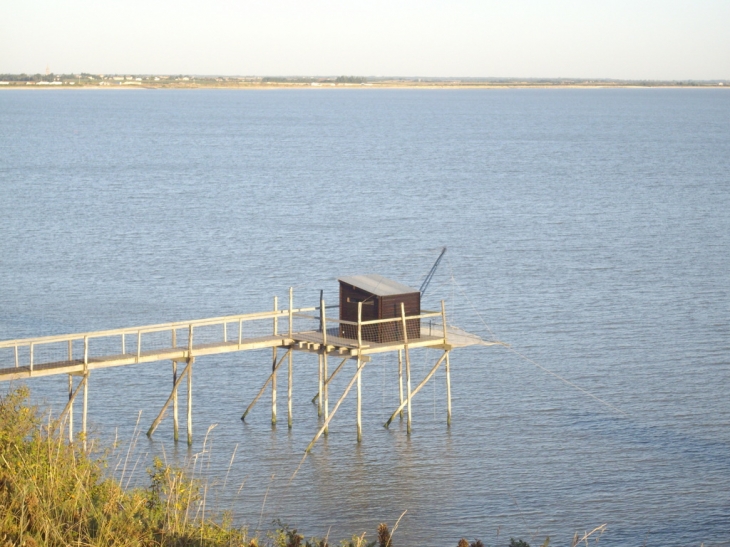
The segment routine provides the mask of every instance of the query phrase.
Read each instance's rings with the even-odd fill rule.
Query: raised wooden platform
[[[192,364],[196,357],[271,348],[273,362],[265,362],[272,374],[244,414],[244,419],[270,382],[272,386],[272,423],[276,423],[276,371],[288,355],[289,380],[288,391],[289,427],[292,423],[292,353],[298,351],[318,354],[319,358],[319,413],[324,415],[324,425],[310,445],[324,432],[340,404],[356,380],[358,385],[358,441],[360,437],[360,372],[374,354],[397,352],[400,389],[400,406],[396,413],[408,405],[408,428],[410,432],[410,401],[445,360],[447,375],[448,422],[451,414],[450,399],[449,352],[454,348],[475,345],[494,345],[461,330],[446,326],[445,307],[438,312],[422,312],[416,316],[406,316],[402,306],[402,317],[367,321],[353,322],[327,318],[328,308],[322,300],[319,307],[293,309],[293,293],[290,289],[288,309],[279,310],[276,297],[272,311],[110,330],[2,341],[0,345],[0,382],[63,374],[69,375],[69,403],[61,414],[73,413],[73,401],[82,385],[84,390],[83,432],[86,424],[86,402],[89,372],[100,369],[164,361],[173,362],[173,391],[147,434],[152,434],[172,401],[174,409],[175,439],[177,441],[177,390],[184,377],[188,381],[188,442],[192,442],[192,386]],[[411,390],[409,349],[432,348],[445,352],[432,370],[415,390]],[[357,359],[357,371],[330,415],[327,385],[348,359]],[[405,336],[407,322],[417,319],[422,323],[420,337],[409,339]],[[377,342],[367,341],[367,334],[377,328],[379,333],[387,332],[392,340]],[[342,362],[330,376],[328,372],[328,357],[340,358]],[[407,382],[407,398],[403,393],[403,354],[405,358]],[[357,332],[357,339],[338,336],[343,332]],[[72,376],[81,376],[82,380],[74,392]],[[177,363],[187,364],[178,378]],[[278,350],[287,350],[279,360]],[[73,438],[71,421],[68,434]]]

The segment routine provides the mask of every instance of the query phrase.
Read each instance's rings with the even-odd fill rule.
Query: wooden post
[[[357,339],[358,349],[360,349],[362,345],[362,322],[361,318],[362,302],[358,302],[358,311],[357,334]]]
[[[136,363],[139,363],[140,356],[141,354],[141,331],[137,331],[137,348]]]
[[[70,373],[68,376],[68,392],[69,404],[68,402],[69,410],[69,423],[68,421],[69,429],[69,442],[72,443],[73,441],[73,386],[73,377]]]
[[[122,332],[121,337],[121,351],[122,355],[125,355],[126,353],[125,340],[125,334],[126,333]]]
[[[288,355],[288,388],[287,392],[288,420],[288,428],[292,429],[293,423],[293,402],[292,398],[293,388],[293,353],[290,348]],[[289,287],[289,307],[288,330],[288,334],[290,339],[292,338],[293,330],[293,288]]]
[[[447,400],[447,426],[451,426],[451,417],[452,413],[451,408],[451,391],[450,372],[450,368],[449,353],[450,352],[446,351],[446,361],[445,368],[446,378]]]
[[[408,400],[403,403],[399,407],[390,417],[384,425],[387,428],[398,413],[402,410],[403,406],[410,402],[410,399],[415,396],[435,373],[441,364],[444,360],[447,354],[446,355],[446,351],[439,359],[436,364],[427,375],[425,379],[411,392]]]
[[[356,412],[357,430],[357,443],[361,442],[362,438],[361,413],[361,346],[361,333],[362,311],[362,302],[358,302],[358,346],[357,369],[357,408]]]
[[[153,422],[147,433],[148,438],[152,435],[162,420],[169,405],[177,396],[177,392],[180,384],[182,383],[183,379],[187,379],[188,367],[186,366],[176,380],[171,391],[170,395]]]
[[[174,442],[178,442],[179,438],[178,406],[177,379],[177,361],[172,359],[173,385],[173,390],[172,394],[173,400],[173,434]],[[176,329],[172,328],[172,339],[171,341],[173,349],[177,347]]]
[[[288,354],[292,352],[292,348],[289,348],[287,352],[279,361],[274,368],[275,369],[267,379],[262,387],[254,399],[250,404],[242,415],[241,420],[245,420],[247,415],[264,392],[272,379],[276,370],[277,370],[282,363],[284,359]]]
[[[288,325],[288,333],[290,339],[293,333],[293,289],[291,286],[289,289],[289,302]]]
[[[293,399],[292,395],[293,391],[293,352],[289,350],[288,357],[288,402],[288,428],[292,429],[293,423]]]
[[[271,421],[272,425],[276,425],[277,418],[276,413],[277,379],[277,364],[278,352],[277,347],[273,348],[272,373],[272,410]]]
[[[82,437],[83,449],[85,453],[87,449],[87,441],[86,437],[87,433],[87,419],[88,397],[88,385],[89,373],[87,369],[84,374],[84,378],[83,380],[84,384],[83,399],[82,422]]]
[[[68,360],[69,362],[73,360],[73,351],[72,340],[68,340]],[[16,361],[17,359],[17,345],[16,347]],[[16,365],[17,367],[17,362]]]
[[[448,344],[447,335],[447,328],[446,319],[445,304],[444,300],[441,300],[441,313],[442,317],[443,331],[444,345]]]
[[[445,354],[446,360],[445,369],[446,377],[447,399],[447,426],[451,426],[451,392],[450,369],[449,349],[447,349]],[[445,307],[445,301],[441,299],[441,311],[443,328],[444,346],[448,345],[446,316]]]
[[[30,371],[32,375],[34,364],[34,345],[31,341],[29,350],[30,352]]]
[[[399,402],[402,406],[404,400],[403,389],[403,352],[400,348],[398,351],[398,370],[399,392]],[[400,416],[401,421],[403,417],[403,412],[401,409]]]
[[[306,449],[305,454],[309,452],[322,434],[324,430],[328,425],[335,415],[339,407],[346,397],[355,382],[357,378],[358,373],[356,373],[351,380],[340,398],[335,405],[329,417],[321,427]],[[364,364],[362,364],[360,368],[364,368]]]
[[[18,347],[16,344],[14,347],[15,369],[19,367],[19,362]],[[69,346],[71,345],[71,341],[69,341]],[[69,360],[71,360],[70,357]]]
[[[407,329],[407,324],[405,312],[404,303],[401,301],[401,311],[404,342],[404,347],[406,363],[407,400],[407,434],[411,433],[412,414],[411,403],[411,380],[409,351]]]
[[[322,415],[322,404],[323,396],[322,398],[323,389],[322,366],[322,355],[318,353],[318,396],[317,400],[318,410],[318,418]]]
[[[178,442],[179,438],[179,411],[178,407],[177,376],[177,361],[173,360],[172,362],[173,380],[173,390],[172,394],[173,410],[173,437],[175,442]]]
[[[278,348],[274,347],[272,350],[272,411],[271,421],[272,425],[276,425],[277,419],[276,397],[277,395],[277,376],[276,372],[277,368]],[[275,315],[273,322],[273,332],[274,336],[278,335],[278,315]],[[278,311],[278,297],[274,296],[274,312]]]
[[[323,408],[325,423],[327,420],[329,415],[328,392],[328,385],[327,381],[328,375],[327,335],[326,312],[325,302],[323,299],[323,291],[321,291],[320,306],[321,324],[323,340],[322,351],[322,365],[323,387]],[[324,431],[324,435],[329,435],[327,426]]]
[[[361,411],[361,362],[358,352],[357,367],[357,429],[357,443],[361,442],[362,438]]]
[[[351,357],[347,355],[336,368],[333,373],[333,374],[324,380],[324,384],[329,384],[333,379],[340,371],[344,365]],[[314,404],[318,397],[318,394],[315,394],[311,401]]]
[[[186,369],[187,369],[186,377],[187,383],[187,441],[189,446],[192,445],[192,369],[194,361],[194,357],[192,356],[193,350],[193,342],[194,328],[192,322],[189,326],[188,337],[188,352]]]
[[[192,433],[192,368],[194,361],[194,357],[188,357],[187,374],[187,441],[188,445],[192,445],[193,440]]]

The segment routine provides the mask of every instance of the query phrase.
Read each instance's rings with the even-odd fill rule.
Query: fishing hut
[[[242,351],[271,349],[271,361],[261,363],[270,374],[243,414],[244,420],[270,385],[272,425],[277,423],[277,373],[286,362],[288,426],[293,427],[292,408],[294,352],[316,354],[318,358],[318,390],[313,399],[322,419],[321,427],[307,448],[307,453],[322,434],[327,434],[329,424],[353,386],[357,385],[356,425],[358,442],[361,438],[361,372],[375,354],[386,353],[397,354],[398,405],[385,424],[386,428],[396,416],[407,412],[407,432],[411,431],[411,400],[432,377],[440,366],[445,365],[447,424],[451,420],[450,352],[457,347],[494,344],[447,324],[444,300],[438,311],[421,309],[421,297],[437,265],[437,261],[419,291],[377,274],[358,275],[339,278],[339,305],[326,306],[322,292],[319,305],[295,308],[293,289],[289,289],[288,306],[280,309],[278,297],[274,297],[272,309],[252,313],[109,330],[0,341],[0,381],[24,380],[51,375],[68,376],[68,402],[57,420],[58,427],[68,426],[69,441],[74,442],[74,402],[82,392],[81,442],[86,443],[87,408],[91,373],[108,367],[171,364],[172,389],[147,433],[151,436],[172,407],[173,439],[178,440],[179,389],[185,384],[184,400],[186,409],[188,445],[192,443],[193,366],[197,358]],[[433,348],[442,352],[428,374],[412,389],[410,351],[415,348]],[[329,400],[329,383],[344,369],[346,362],[355,362],[355,371],[330,413]],[[214,360],[206,360],[204,366],[195,365],[196,374],[213,375],[217,373]],[[328,366],[330,358],[341,361],[332,372]]]
[[[407,316],[419,316],[421,311],[421,291],[376,274],[369,274],[339,278],[340,320],[344,322],[340,325],[340,335],[346,338],[357,338],[356,325],[350,325],[358,320],[358,306],[362,306],[361,320],[368,321],[400,318],[402,303]],[[362,332],[362,340],[382,343],[390,341],[399,341],[404,340],[402,325],[397,322],[372,324]],[[420,319],[409,319],[406,323],[407,337],[412,340],[420,338],[421,332]]]

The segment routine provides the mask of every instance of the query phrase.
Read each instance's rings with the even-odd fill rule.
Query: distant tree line
[[[351,83],[355,84],[364,83],[368,80],[364,77],[350,76],[338,76],[335,81],[337,83]]]
[[[69,80],[78,79],[78,74],[54,74],[52,73],[47,75],[38,73],[30,75],[28,74],[22,73],[20,74],[0,74],[0,81],[29,82],[42,82],[40,81],[52,82],[55,80]],[[81,79],[87,79],[94,76],[87,73],[81,73],[80,75]]]
[[[298,77],[263,77],[261,81],[264,83],[332,83],[330,82],[339,83],[350,83],[357,84],[364,83],[368,80],[364,77],[350,76],[340,76],[334,79],[330,78]]]

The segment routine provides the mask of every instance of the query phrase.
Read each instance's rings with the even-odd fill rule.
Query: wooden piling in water
[[[318,353],[318,390],[317,399],[318,413],[318,417],[321,417],[323,405],[322,404],[323,396],[322,398],[323,389],[322,366],[322,355]]]
[[[445,366],[446,380],[447,402],[447,426],[451,426],[451,414],[452,416],[451,407],[451,392],[450,369],[449,352],[446,352],[446,362]]]
[[[177,361],[172,359],[173,385],[172,391],[173,415],[173,436],[174,442],[178,442],[179,438],[179,414],[178,403],[177,380]],[[172,347],[177,348],[177,342],[176,329],[172,328]]]
[[[449,351],[446,349],[445,364],[446,385],[447,397],[447,426],[451,426],[451,391],[450,368],[450,364]],[[443,329],[444,347],[448,347],[447,327],[446,320],[445,304],[444,300],[441,300],[441,310]]]
[[[361,402],[362,398],[361,389],[361,345],[362,331],[361,333],[362,325],[362,302],[358,302],[358,343],[357,372],[357,403],[356,416],[357,438],[357,443],[361,442],[362,438],[361,409]]]
[[[404,343],[404,348],[406,364],[407,399],[407,434],[411,433],[412,414],[411,403],[411,380],[410,361],[408,341],[407,326],[404,304],[401,302],[401,313],[403,333]]]
[[[278,348],[274,347],[272,350],[272,410],[271,421],[272,425],[276,425],[277,419],[277,409],[276,405],[277,389],[277,376],[276,372],[277,368]],[[278,318],[276,315],[273,320],[273,336],[278,336]],[[274,296],[274,312],[278,311],[278,297]]]
[[[147,436],[150,438],[164,417],[166,411],[170,403],[176,399],[179,386],[183,379],[187,379],[189,364],[189,359],[186,363],[186,366],[183,370],[181,375],[176,379],[170,394],[167,400],[163,406],[147,432]]]
[[[398,351],[398,370],[399,392],[399,404],[403,405],[402,404],[404,400],[403,387],[403,352],[400,348]],[[403,411],[400,411],[400,418],[402,421],[403,415]]]
[[[192,422],[192,370],[194,361],[194,357],[189,357],[187,367],[187,441],[188,445],[192,445],[193,441]]]
[[[291,353],[292,349],[290,347],[286,354],[276,363],[274,365],[272,372],[269,376],[260,390],[254,399],[250,404],[242,415],[241,420],[245,421],[247,415],[262,395],[266,389],[270,381],[272,381],[273,377],[287,355]]]
[[[82,422],[82,439],[83,449],[85,453],[87,449],[87,420],[88,398],[88,382],[89,374],[88,370],[84,373],[83,382],[84,386],[83,397]]]
[[[325,422],[327,420],[329,415],[328,392],[328,366],[327,343],[327,336],[326,313],[325,303],[321,292],[320,305],[320,317],[323,341],[322,352],[322,365],[323,387],[323,410]],[[324,431],[324,435],[329,435],[327,426]]]
[[[384,425],[387,428],[398,413],[402,410],[403,406],[407,404],[410,405],[411,398],[415,396],[430,379],[433,376],[448,354],[448,352],[444,352],[444,353],[439,359],[436,364],[427,375],[424,379],[413,391],[409,393],[409,398],[396,409]]]
[[[69,412],[68,424],[69,442],[72,443],[73,441],[73,401],[74,397],[73,384],[73,377],[70,373],[68,376],[68,397],[69,401],[68,404]]]
[[[293,351],[288,351],[288,376],[287,395],[288,417],[288,428],[292,429],[293,423],[293,401],[292,397],[293,391]],[[289,287],[289,299],[288,330],[289,338],[291,338],[293,333],[293,288]]]

